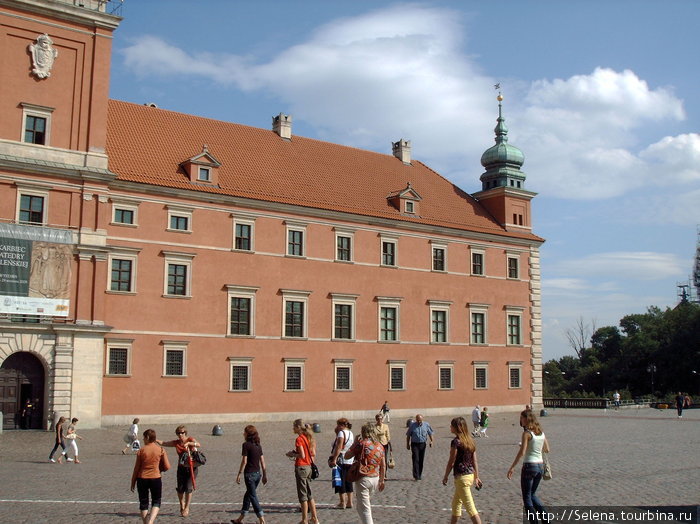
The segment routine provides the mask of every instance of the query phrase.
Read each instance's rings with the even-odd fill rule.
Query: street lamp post
[[[652,363],[647,366],[647,370],[651,375],[651,394],[654,395],[654,374],[657,370],[657,369],[656,365]]]

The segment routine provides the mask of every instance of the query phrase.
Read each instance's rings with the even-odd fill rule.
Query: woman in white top
[[[126,452],[133,449],[134,442],[138,439],[138,428],[139,418],[134,418],[131,426],[125,437],[126,447],[122,450],[122,454],[126,454]],[[136,452],[140,447],[140,446],[135,449]]]
[[[523,432],[519,451],[507,473],[507,478],[511,479],[515,468],[522,457],[523,463],[521,474],[521,488],[524,507],[528,514],[528,520],[532,522],[539,522],[535,512],[544,512],[545,508],[535,493],[541,481],[544,470],[544,464],[542,453],[549,453],[549,446],[546,438],[535,415],[532,410],[524,410],[520,415],[520,424],[523,428]]]
[[[353,483],[347,480],[347,474],[354,460],[352,457],[345,458],[346,453],[351,447],[354,442],[354,436],[351,430],[352,424],[345,418],[341,418],[337,420],[336,433],[336,438],[334,442],[332,454],[329,458],[329,466],[337,465],[340,469],[341,485],[335,488],[335,492],[339,494],[339,500],[338,507],[343,509],[346,508],[352,508],[352,503]]]

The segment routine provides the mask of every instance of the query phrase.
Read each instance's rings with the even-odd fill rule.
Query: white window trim
[[[469,274],[472,276],[482,277],[486,276],[486,254],[484,249],[470,247],[470,259]],[[474,259],[474,254],[480,254],[482,257],[482,273],[480,274],[473,273]]]
[[[521,270],[521,260],[520,253],[511,252],[507,252],[506,257],[506,278],[510,280],[520,280]],[[509,267],[509,261],[512,259],[516,260],[517,268],[517,274],[514,278],[509,275],[510,272]]]
[[[162,341],[163,348],[162,359],[162,378],[187,378],[187,349],[190,342],[184,341]],[[180,375],[166,375],[167,355],[167,351],[177,351],[182,353],[182,361],[183,373]]]
[[[455,389],[454,378],[454,367],[455,361],[437,361],[438,373],[438,390],[443,391],[449,391]],[[450,387],[444,388],[441,383],[441,374],[443,369],[449,370],[450,374]]]
[[[450,344],[450,307],[452,303],[451,301],[434,300],[428,300],[430,312],[429,319],[429,339],[431,344],[441,345]],[[432,328],[433,320],[433,313],[438,311],[442,311],[445,312],[445,341],[434,341]]]
[[[23,143],[27,143],[31,145],[40,146],[51,146],[51,122],[52,114],[55,108],[43,106],[22,102],[21,105],[23,109],[21,133],[19,141]],[[46,119],[45,144],[36,144],[23,141],[25,137],[26,124],[28,116],[38,117]]]
[[[112,213],[110,225],[125,227],[138,227],[138,214],[139,204],[130,202],[123,202],[118,200],[112,199]],[[116,212],[118,209],[125,210],[133,212],[133,223],[129,224],[130,223],[118,222],[116,220]]]
[[[431,271],[435,272],[444,273],[448,272],[448,245],[445,241],[440,241],[430,240],[431,248],[430,252],[431,258],[430,263]],[[444,256],[444,269],[435,269],[434,264],[434,250],[439,249],[443,250]]]
[[[237,338],[254,338],[256,333],[255,328],[256,293],[259,288],[260,287],[248,286],[226,285],[227,291],[227,336]],[[250,334],[244,335],[231,333],[231,298],[245,298],[250,299]]]
[[[285,239],[285,252],[286,256],[296,258],[306,258],[307,248],[307,224],[303,223],[289,221],[285,221],[286,228]],[[301,255],[291,254],[289,251],[289,233],[293,231],[297,231],[302,233],[302,248],[301,246],[302,253]]]
[[[192,219],[193,220],[193,208],[186,208],[178,206],[168,205],[167,208],[168,211],[167,216],[167,224],[166,231],[180,233],[192,233],[193,229]],[[171,217],[182,217],[187,218],[187,229],[176,229],[171,227]]]
[[[475,390],[489,390],[489,361],[473,361],[474,370],[473,381],[473,386]],[[485,369],[485,387],[477,387],[477,369]]]
[[[334,392],[352,392],[354,389],[354,375],[353,364],[355,359],[333,359],[334,367]],[[349,389],[339,389],[337,380],[338,376],[337,374],[338,368],[349,368]]]
[[[506,315],[505,321],[506,335],[506,346],[510,346],[519,347],[524,345],[523,328],[523,313],[525,308],[521,306],[510,306],[508,305],[504,307]],[[519,342],[515,344],[510,342],[509,317],[511,316],[515,316],[519,317],[519,331],[518,336]]]
[[[399,257],[398,244],[399,238],[395,236],[380,235],[380,266],[387,267],[399,267],[399,262],[398,255]],[[392,265],[384,264],[383,255],[383,243],[390,243],[394,244],[394,264]]]
[[[332,326],[331,339],[334,341],[348,342],[355,341],[356,335],[356,301],[359,295],[335,293],[331,293],[332,303]],[[351,313],[350,338],[335,338],[336,328],[336,320],[335,309],[336,305],[347,305],[351,306]]]
[[[234,220],[233,229],[233,241],[232,250],[234,251],[248,253],[255,253],[255,218],[241,217],[233,215]],[[250,249],[248,250],[236,248],[236,230],[238,224],[250,226]]]
[[[39,185],[27,184],[18,184],[17,185],[16,209],[15,222],[19,224],[42,225],[46,225],[50,223],[48,219],[49,203],[49,199],[50,191],[48,187]],[[20,221],[20,213],[21,197],[26,195],[27,196],[36,196],[43,197],[42,223],[24,222]]]
[[[508,389],[522,389],[523,385],[522,371],[523,369],[523,361],[508,361]],[[520,385],[517,386],[511,386],[511,370],[516,369],[520,372],[519,373],[518,380]]]
[[[407,391],[407,360],[390,360],[387,362],[388,370],[388,391]],[[403,387],[401,388],[392,388],[392,378],[391,373],[392,369],[402,369]]]
[[[343,228],[334,228],[335,232],[335,248],[334,259],[336,262],[349,263],[354,263],[354,230]],[[350,240],[350,260],[342,260],[338,258],[338,237],[349,238]]]
[[[193,260],[196,254],[170,251],[162,251],[165,260],[164,267],[164,274],[163,297],[170,298],[191,298],[192,284],[192,276]],[[187,274],[185,295],[174,295],[168,294],[168,267],[170,264],[183,265],[187,266]]]
[[[281,334],[281,338],[288,340],[306,340],[308,337],[308,330],[309,320],[308,315],[308,298],[312,291],[294,290],[280,289],[280,293],[282,294],[282,311]],[[286,303],[290,301],[303,303],[303,332],[301,337],[285,336],[286,312]]]
[[[107,339],[106,342],[105,377],[131,377],[132,352],[134,339]],[[109,374],[110,353],[112,349],[127,349],[126,374]]]
[[[137,292],[137,279],[138,253],[142,250],[139,248],[129,248],[120,246],[120,247],[110,252],[108,256],[108,272],[106,286],[106,291],[111,294],[130,295],[135,295]],[[113,259],[124,260],[129,260],[132,262],[131,283],[131,289],[128,291],[111,290],[112,274],[112,263]]]
[[[376,299],[378,304],[377,315],[377,341],[380,343],[387,343],[391,344],[400,343],[401,339],[401,331],[400,329],[401,325],[400,321],[401,315],[400,305],[403,298],[401,297],[387,297],[377,296]],[[381,312],[382,308],[396,308],[396,340],[382,340],[381,337],[381,319],[382,321]]]
[[[414,214],[416,213],[415,208],[416,210],[416,202],[412,200],[406,199],[404,199],[404,212],[407,214]]]
[[[283,391],[288,392],[305,392],[305,358],[284,358],[284,387]],[[301,367],[300,389],[287,389],[288,375],[288,367]]]
[[[210,183],[212,182],[213,175],[213,171],[212,167],[208,166],[197,166],[197,175],[196,180],[198,181]],[[208,176],[206,178],[202,178],[202,173],[204,170]]]
[[[252,380],[252,362],[255,357],[228,357],[229,365],[229,392],[236,393],[243,393],[253,391]],[[233,389],[232,385],[233,375],[233,367],[247,367],[247,389]]]
[[[488,333],[489,323],[489,317],[488,312],[489,304],[469,303],[469,345],[482,346],[488,345],[489,341]],[[474,313],[482,313],[484,316],[484,342],[474,342],[473,338],[474,334],[473,329],[473,319],[472,317]]]

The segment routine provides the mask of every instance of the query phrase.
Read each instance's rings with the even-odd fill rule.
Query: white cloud
[[[687,261],[673,254],[667,253],[641,252],[611,252],[594,254],[587,256],[554,264],[549,269],[555,273],[572,274],[589,277],[616,278],[628,280],[649,281],[665,279],[671,277],[683,278],[687,272]]]
[[[640,153],[640,157],[654,166],[662,166],[665,171],[664,176],[659,178],[657,183],[667,185],[677,182],[695,182],[700,181],[700,134],[684,134],[674,137],[668,136],[649,146]]]

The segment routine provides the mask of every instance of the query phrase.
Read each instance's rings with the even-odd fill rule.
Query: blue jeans
[[[261,479],[261,473],[259,472],[245,473],[244,476],[244,483],[246,487],[246,491],[244,496],[242,508],[240,514],[244,515],[248,512],[252,503],[253,510],[258,518],[264,515],[260,506],[256,491]]]
[[[543,475],[544,467],[542,463],[524,463],[521,472],[521,487],[524,509],[527,512],[542,512],[546,511],[540,500],[535,494]],[[527,521],[537,523],[539,519],[531,515]]]

